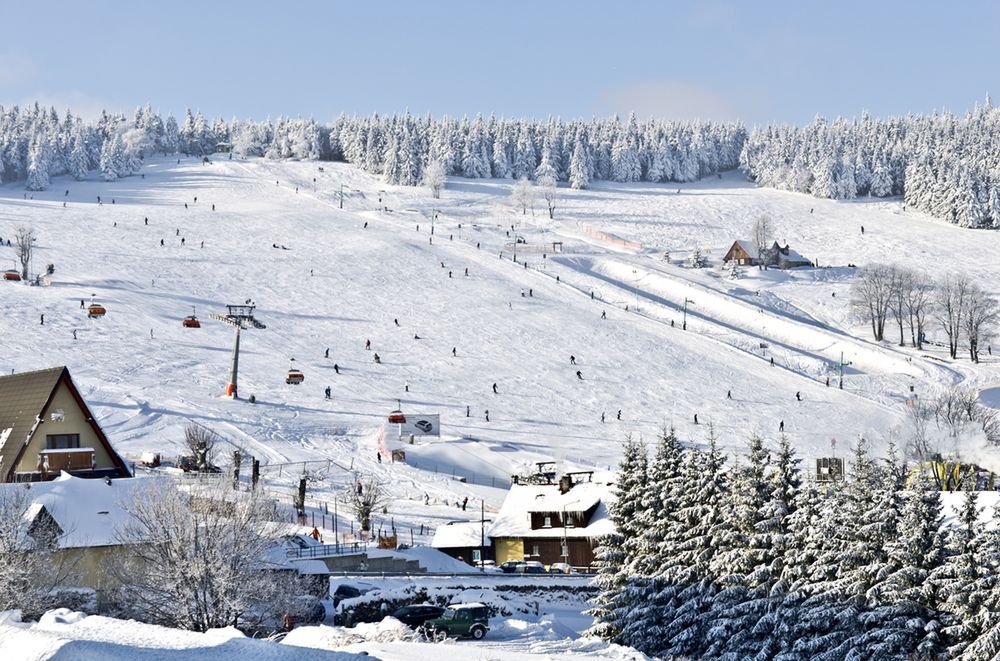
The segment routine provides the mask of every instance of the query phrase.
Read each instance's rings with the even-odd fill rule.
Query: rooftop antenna
[[[234,326],[236,330],[232,355],[230,378],[226,388],[226,396],[238,400],[238,391],[237,387],[240,337],[241,330],[254,328],[259,329],[266,329],[265,325],[257,320],[253,313],[256,305],[248,304],[238,305],[227,305],[227,314],[223,315],[211,314],[211,318]]]

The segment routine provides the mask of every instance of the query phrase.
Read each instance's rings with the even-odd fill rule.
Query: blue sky
[[[338,114],[409,111],[422,114],[590,117],[634,110],[642,117],[733,119],[806,123],[816,116],[856,115],[865,109],[878,116],[947,109],[961,113],[999,87],[995,32],[1000,24],[1000,4],[976,1],[943,3],[880,1],[615,2],[512,0],[496,3],[451,0],[287,2],[61,2],[0,1],[0,105],[37,100],[90,115],[103,107],[128,111],[147,101],[161,111],[180,114],[189,106],[211,116],[264,118],[281,114],[329,120]]]

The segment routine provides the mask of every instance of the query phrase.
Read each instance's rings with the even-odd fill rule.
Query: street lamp
[[[639,310],[638,285],[639,279],[637,269],[633,268],[632,271],[633,275],[635,278],[635,284],[634,288],[635,296],[635,309],[637,313]]]
[[[685,297],[684,302],[683,313],[682,330],[686,330],[686,319],[688,303],[693,305],[695,302]]]

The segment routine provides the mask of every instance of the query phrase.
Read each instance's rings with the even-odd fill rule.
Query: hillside
[[[588,191],[563,191],[553,222],[538,203],[533,214],[510,208],[510,181],[450,179],[440,201],[423,189],[388,186],[346,164],[226,160],[220,155],[208,166],[195,159],[154,159],[138,175],[110,183],[56,178],[49,189],[26,200],[22,184],[0,185],[0,236],[6,241],[17,225],[31,224],[39,235],[33,269],[55,264],[51,287],[0,282],[6,313],[0,321],[0,369],[23,371],[66,363],[110,437],[122,452],[179,452],[185,424],[198,421],[270,465],[330,458],[349,469],[386,475],[397,498],[389,513],[409,525],[456,518],[456,510],[437,501],[484,497],[498,507],[503,492],[429,475],[434,469],[502,480],[532,461],[554,459],[584,466],[613,466],[626,433],[639,434],[650,443],[663,425],[674,425],[685,440],[704,441],[711,421],[726,449],[741,449],[752,431],[776,438],[779,421],[805,459],[845,450],[862,433],[882,443],[904,420],[909,385],[921,393],[958,381],[980,386],[1000,381],[1000,356],[976,366],[943,360],[944,351],[917,352],[873,343],[848,312],[851,265],[895,260],[932,273],[961,269],[1000,295],[994,272],[1000,233],[968,231],[903,210],[900,201],[842,203],[752,187],[735,174],[686,185],[597,183]],[[792,272],[749,270],[735,282],[716,269],[694,270],[679,265],[696,244],[717,264],[734,238],[744,238],[761,212],[772,216],[784,241],[822,267]],[[445,437],[406,447],[411,467],[376,462],[378,429],[399,398],[404,411],[441,414]],[[239,392],[257,403],[223,398],[234,332],[208,316],[251,298],[267,328],[243,333]],[[352,472],[334,469],[318,495],[351,486]],[[109,309],[106,318],[89,320],[79,305],[93,295]],[[842,392],[831,368],[842,354],[850,361]],[[292,358],[306,379],[299,387],[283,383]],[[510,225],[528,242],[512,262]],[[194,306],[203,328],[181,328]],[[14,248],[1,248],[0,263],[13,268]],[[690,299],[686,331],[681,329],[684,299]],[[562,252],[541,247],[561,240]],[[424,492],[437,500],[424,507]]]

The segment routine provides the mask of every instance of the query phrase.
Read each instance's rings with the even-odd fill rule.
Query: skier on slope
[[[492,387],[494,394],[498,394],[498,388],[497,383],[493,383]]]
[[[330,398],[331,400],[331,388],[332,387],[328,386],[325,389],[325,398],[329,400]]]
[[[576,376],[577,376],[579,380],[583,380],[582,374],[580,370],[577,370],[576,372]]]

